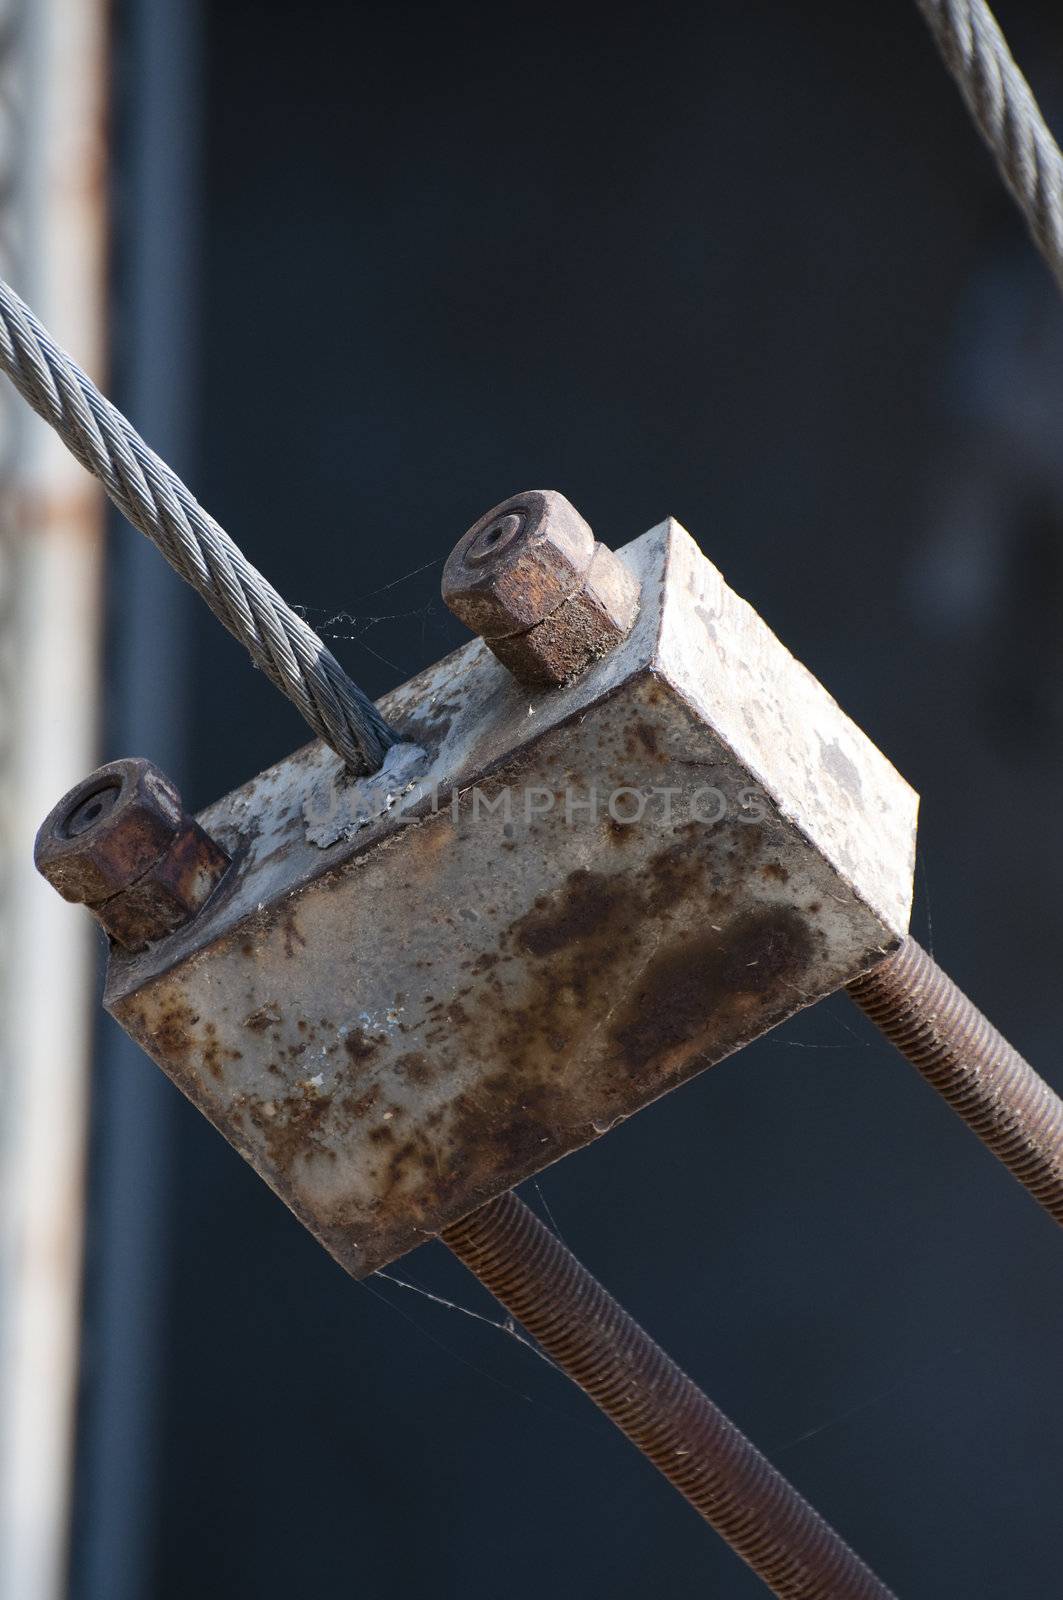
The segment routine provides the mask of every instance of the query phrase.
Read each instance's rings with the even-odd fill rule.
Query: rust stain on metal
[[[195,1030],[200,1020],[199,1014],[179,998],[175,996],[151,1015],[151,1035],[157,1049],[178,1067],[183,1066],[197,1047],[198,1037]]]
[[[793,986],[811,960],[814,937],[795,907],[784,905],[740,913],[718,933],[711,931],[655,956],[611,1030],[622,1057],[634,1072],[675,1069],[693,1052],[701,1052],[741,1026],[752,1009],[773,1006],[782,1015],[793,1009]]]
[[[362,1027],[355,1027],[347,1033],[344,1039],[344,1050],[353,1063],[361,1063],[371,1060],[385,1041],[384,1036],[369,1036]]]
[[[580,867],[569,875],[563,891],[551,901],[549,896],[537,896],[533,909],[514,924],[510,935],[521,948],[536,956],[546,956],[580,943],[584,969],[594,961],[594,946],[622,936],[621,920],[635,913],[637,896],[632,886],[622,879]]]
[[[255,1033],[262,1033],[279,1024],[281,1020],[280,1011],[271,1001],[266,1003],[247,1015],[244,1020],[243,1026]],[[250,953],[250,947],[242,953]]]
[[[323,1133],[331,1111],[330,1100],[312,1084],[302,1081],[287,1095],[277,1100],[248,1096],[238,1108],[239,1114],[261,1134],[269,1160],[277,1172],[290,1173],[296,1163],[310,1163],[319,1159],[335,1162],[337,1153],[324,1142]]]

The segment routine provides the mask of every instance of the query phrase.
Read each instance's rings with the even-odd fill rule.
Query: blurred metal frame
[[[84,1157],[93,969],[91,941],[60,919],[34,879],[27,851],[42,796],[71,777],[96,753],[103,528],[102,497],[45,426],[8,406],[5,398],[0,540],[3,661],[0,682],[0,770],[3,858],[0,868],[0,1078],[0,1218],[0,1597],[4,1600],[56,1600],[65,1587],[79,1336]],[[102,0],[7,0],[0,12],[3,268],[13,273],[93,371],[102,373],[105,319],[107,4]]]
[[[92,1248],[86,1261],[82,1384],[74,1490],[70,1592],[71,1600],[140,1600],[152,1592],[167,1300],[166,1239],[173,1225],[170,1153],[180,1099],[110,1019],[99,1016],[93,1081],[88,1210]],[[191,468],[197,315],[200,4],[195,0],[118,0],[112,4],[111,325],[111,394],[183,473]],[[188,765],[186,650],[198,602],[144,539],[109,509],[107,673],[104,753],[141,747],[182,778]]]

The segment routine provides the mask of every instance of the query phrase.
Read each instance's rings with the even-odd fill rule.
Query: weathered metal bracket
[[[327,746],[308,745],[201,813],[199,824],[234,861],[218,891],[188,924],[137,954],[112,947],[105,1002],[114,1015],[353,1275],[367,1274],[875,964],[904,936],[909,919],[917,796],[724,580],[677,522],[665,521],[620,552],[640,587],[638,619],[625,639],[571,683],[544,691],[523,689],[477,639],[387,696],[380,706],[405,739],[375,776],[353,783]]]

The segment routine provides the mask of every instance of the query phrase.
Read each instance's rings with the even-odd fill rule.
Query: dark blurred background
[[[316,0],[115,0],[110,383],[117,401],[374,695],[456,646],[463,635],[437,598],[442,558],[482,510],[525,486],[558,487],[614,546],[672,513],[924,795],[915,933],[1059,1088],[1063,863],[1056,828],[1063,785],[1063,312],[912,4],[766,3],[617,7],[344,5]],[[760,1585],[575,1390],[502,1331],[380,1279],[354,1285],[148,1062],[103,1020],[95,1076],[71,1600],[364,1600],[757,1597]],[[808,1013],[543,1175],[526,1198],[906,1600],[1029,1600],[1060,1592],[1063,1272],[1053,1226],[847,1003],[837,999]],[[105,749],[155,758],[201,806],[304,741],[304,725],[147,545],[117,520],[111,529]],[[1063,43],[1058,6],[1013,0],[1001,18],[1052,119]],[[393,1273],[491,1321],[502,1314],[441,1246],[426,1245]]]

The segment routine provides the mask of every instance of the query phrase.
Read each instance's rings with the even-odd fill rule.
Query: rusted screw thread
[[[462,1261],[529,1331],[558,1366],[573,1379],[778,1596],[806,1600],[889,1600],[891,1593],[828,1525],[513,1193],[506,1193],[444,1231],[441,1237]]]
[[[876,969],[847,986],[851,997],[905,1057],[940,1094],[1056,1221],[1063,1226],[1063,1102],[912,938]]]

